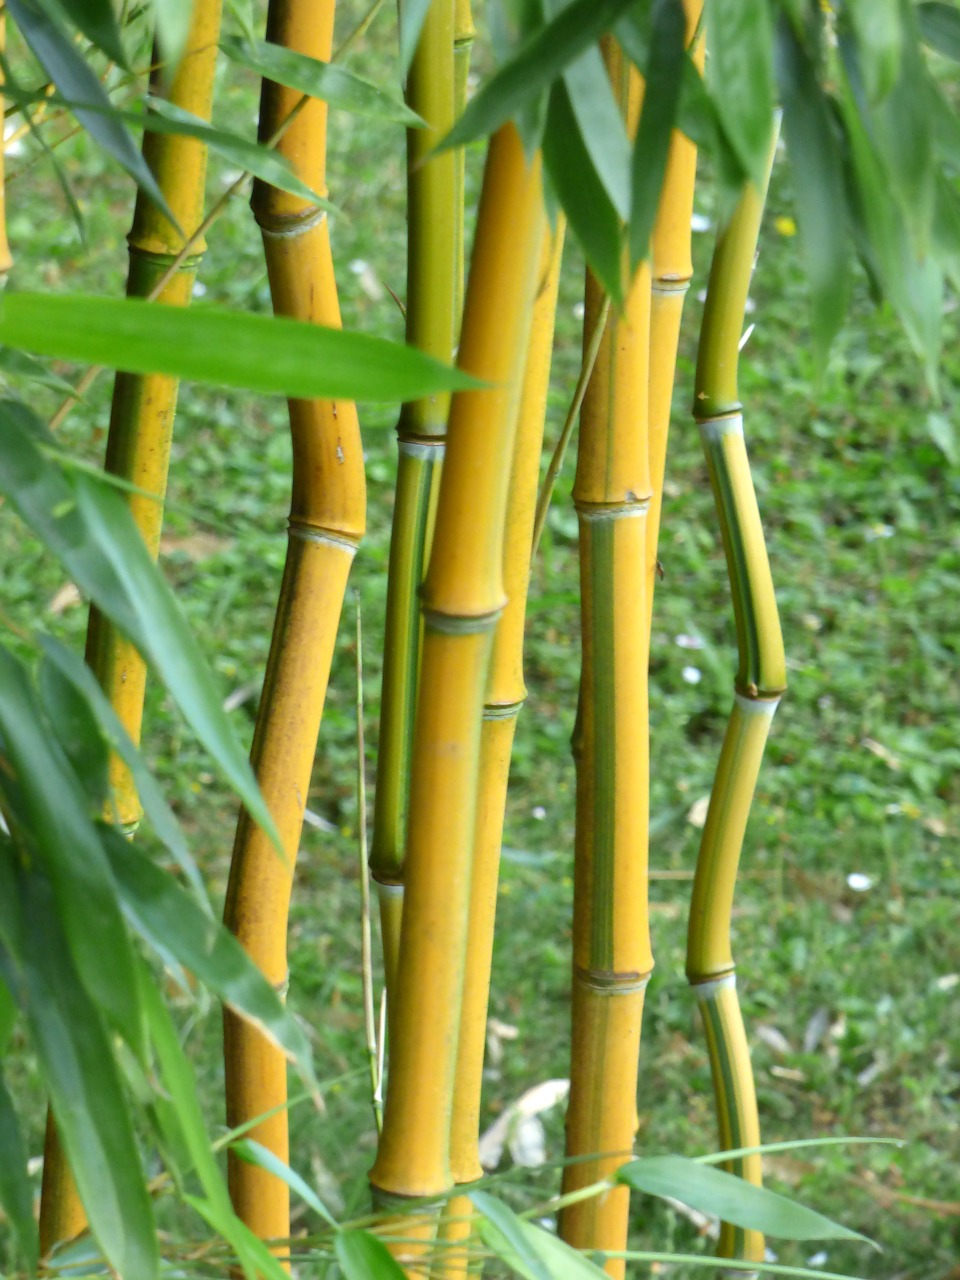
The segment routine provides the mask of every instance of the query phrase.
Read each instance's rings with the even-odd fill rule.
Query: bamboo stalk
[[[611,1174],[631,1150],[637,1125],[635,1097],[644,991],[652,968],[647,902],[648,758],[646,524],[651,493],[647,428],[650,295],[650,267],[644,263],[632,283],[622,313],[611,311],[582,409],[574,498],[580,525],[582,676],[574,749],[577,766],[577,801],[574,891],[571,1087],[568,1111],[564,1194],[572,1193]],[[560,1234],[569,1244],[582,1249],[619,1250],[625,1248],[629,1199],[626,1187],[571,1204],[561,1213]],[[635,129],[642,86],[615,44],[607,44],[608,68],[631,132]],[[584,330],[588,334],[604,299],[599,284],[588,273]],[[611,1275],[624,1275],[623,1260],[610,1258],[605,1266]]]
[[[370,864],[379,899],[389,1017],[393,1002],[403,900],[403,881],[411,748],[421,641],[421,622],[417,595],[429,551],[449,410],[449,396],[437,395],[403,405],[398,426],[399,462],[389,565],[377,782]],[[458,153],[448,150],[431,154],[455,119],[454,48],[454,0],[431,0],[405,88],[407,104],[427,122],[427,129],[408,129],[408,220],[407,341],[446,363],[453,357],[457,277],[458,219],[457,187]]]
[[[5,140],[0,139],[0,289],[5,284],[7,276],[12,266],[12,258],[7,235],[6,220],[5,173]],[[0,11],[0,55],[5,54],[5,34],[6,16],[4,11]],[[3,84],[2,65],[0,65],[0,122],[4,121]]]
[[[672,131],[669,155],[652,241],[652,282],[650,331],[649,420],[651,500],[647,521],[647,579],[648,631],[651,623],[655,586],[658,575],[658,550],[668,438],[682,311],[692,276],[691,231],[697,148],[682,132]],[[684,0],[687,45],[696,39],[704,0]],[[693,54],[695,63],[702,70],[706,44],[700,37]]]
[[[502,583],[508,600],[496,626],[481,732],[478,794],[467,946],[450,1141],[451,1174],[455,1185],[466,1185],[483,1176],[478,1147],[482,1081],[499,869],[510,762],[516,724],[527,694],[523,673],[523,638],[532,551],[532,541],[565,226],[561,218],[555,232],[544,239],[524,377],[506,511]],[[469,1255],[466,1244],[472,1233],[473,1204],[465,1195],[449,1201],[441,1233],[449,1247],[442,1254],[437,1273],[449,1280],[466,1275]]]
[[[131,511],[153,557],[158,555],[173,426],[179,382],[165,375],[116,374],[104,468],[155,497],[133,493],[127,496]],[[203,219],[207,147],[195,139],[146,132],[142,152],[177,221],[179,230],[140,192],[137,197],[129,242],[128,296],[145,297],[153,293]],[[85,655],[131,739],[140,742],[147,667],[137,651],[97,610],[91,608]],[[197,0],[184,56],[168,88],[161,66],[153,72],[152,90],[200,118],[210,118],[221,13],[221,0]],[[42,1254],[83,1230],[87,1222],[63,1154],[52,1115],[48,1117],[40,1211],[40,1245]],[[116,755],[109,762],[112,799],[110,818],[132,834],[142,813],[132,776]],[[202,237],[156,296],[160,305],[188,306],[204,246]]]
[[[461,115],[467,102],[469,74],[476,31],[470,0],[455,0],[454,33],[454,106],[455,118]],[[464,220],[466,155],[465,147],[455,148],[456,165],[455,172],[456,192],[455,199],[457,211],[455,253],[455,301],[454,312],[458,335],[462,312],[465,271]]]
[[[288,549],[251,756],[257,779],[282,837],[283,859],[244,811],[238,820],[224,919],[266,977],[282,992],[287,982],[286,932],[294,870],[335,639],[349,570],[365,524],[365,482],[361,441],[355,406],[347,401],[290,400],[289,409],[294,453]],[[326,215],[306,201],[257,182],[251,203],[262,234],[275,313],[339,327],[340,317]],[[289,1150],[286,1067],[283,1055],[250,1025],[224,1011],[227,1124],[232,1128],[279,1107],[250,1134],[286,1163]],[[228,1169],[231,1196],[238,1216],[263,1239],[289,1236],[289,1190],[284,1182],[258,1167],[231,1157]],[[273,0],[268,11],[267,40],[321,60],[331,57],[334,0]],[[310,98],[280,139],[279,148],[305,182],[325,194],[326,104]],[[270,139],[302,101],[300,94],[264,80],[259,135]]]
[[[728,225],[719,236],[710,275],[698,359],[694,416],[699,426],[716,503],[732,593],[739,656],[734,705],[723,744],[696,867],[689,920],[687,970],[703,1018],[710,1057],[721,1148],[753,1147],[760,1143],[759,1118],[748,1044],[738,1001],[730,928],[735,883],[745,830],[772,718],[786,685],[785,654],[769,562],[743,434],[742,408],[737,387],[739,345],[765,194],[748,183]],[[723,1223],[718,1251],[721,1256],[762,1263],[764,1256],[763,1234]],[[729,1161],[729,1170],[759,1186],[762,1180],[761,1157],[756,1154]]]
[[[502,578],[504,517],[516,419],[542,229],[540,157],[528,163],[515,127],[508,123],[493,136],[488,151],[468,288],[459,357],[460,367],[492,384],[488,389],[457,394],[452,401],[447,451],[429,567],[421,593],[424,621],[424,641],[414,740],[405,893],[391,1057],[381,1141],[370,1179],[375,1192],[390,1198],[443,1195],[451,1188],[450,1133],[468,919],[481,723],[493,629],[505,602]]]

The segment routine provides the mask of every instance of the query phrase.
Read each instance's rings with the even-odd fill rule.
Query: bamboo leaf
[[[772,34],[768,0],[706,0],[705,17],[710,54],[707,64],[707,85],[725,133],[745,170],[758,188],[763,188],[771,135],[774,94],[772,67]]]
[[[399,26],[399,56],[401,80],[406,81],[431,0],[399,0],[398,6]]]
[[[598,177],[580,133],[565,83],[561,80],[556,83],[551,91],[542,145],[544,165],[551,185],[567,216],[571,230],[581,244],[590,267],[609,295],[617,302],[622,298],[621,265],[621,227],[616,211]]]
[[[193,0],[154,0],[153,9],[156,37],[164,63],[164,72],[167,77],[171,77],[179,64],[187,44],[193,13]]]
[[[952,4],[939,2],[920,3],[916,7],[916,16],[923,41],[942,55],[954,61],[960,61],[960,11]]]
[[[89,667],[81,658],[49,635],[40,634],[37,638],[43,652],[45,664],[55,666],[86,701],[111,749],[115,751],[133,776],[141,804],[158,837],[173,856],[192,888],[201,907],[212,916],[203,881],[187,846],[177,818],[167,803],[160,788]]]
[[[303,398],[317,397],[400,402],[439,392],[479,386],[478,381],[411,348],[369,335],[352,333],[285,318],[242,314],[215,307],[174,308],[155,306],[141,299],[19,293],[6,293],[0,300],[0,341],[40,354],[105,365],[136,373],[165,373],[181,378]]]
[[[304,1202],[310,1208],[334,1228],[339,1227],[337,1221],[305,1180],[272,1152],[260,1143],[251,1139],[243,1138],[231,1144],[231,1150],[240,1158],[271,1173],[287,1184]]]
[[[18,959],[22,973],[26,1017],[63,1145],[93,1232],[112,1267],[127,1280],[155,1280],[158,1274],[156,1232],[121,1081],[107,1033],[73,966],[60,931],[51,886],[37,871],[16,871],[16,889],[22,924]]]
[[[529,1280],[552,1280],[551,1270],[529,1237],[526,1225],[506,1204],[482,1190],[469,1193],[469,1198],[483,1216],[479,1228],[481,1237],[491,1250]]]
[[[585,149],[611,203],[621,221],[626,221],[630,215],[630,186],[629,179],[630,147],[622,115],[613,94],[609,76],[598,48],[593,46],[567,67],[563,77],[570,104]]]
[[[899,76],[903,43],[903,28],[901,20],[899,0],[849,0],[847,11],[857,39],[868,97],[872,103],[878,103],[884,99],[893,87]]]
[[[35,1274],[38,1260],[37,1236],[33,1213],[33,1198],[30,1179],[27,1169],[27,1152],[16,1111],[2,1075],[0,1075],[0,1206],[13,1229],[21,1256],[31,1276]]]
[[[64,14],[90,42],[121,67],[129,70],[127,57],[112,0],[37,0],[38,5],[52,25]]]
[[[304,1079],[315,1088],[309,1041],[292,1015],[234,937],[218,920],[210,917],[169,873],[158,867],[112,829],[103,828],[102,837],[116,880],[122,907],[133,928],[161,955],[170,954],[235,1012],[254,1025],[296,1063]]]
[[[5,1054],[16,1021],[17,1011],[16,1005],[0,969],[0,1059]],[[0,833],[0,856],[10,858],[12,850],[12,845],[8,837]]]
[[[778,49],[785,138],[794,176],[793,190],[798,212],[798,223],[811,293],[812,330],[817,358],[821,366],[825,365],[830,346],[846,315],[850,291],[843,165],[832,122],[830,108],[821,91],[814,67],[788,22],[781,22],[778,31]]]
[[[54,665],[43,662],[38,673],[38,686],[41,699],[49,721],[55,726],[59,743],[86,795],[92,811],[101,810],[106,802],[109,790],[108,767],[109,753],[98,724],[87,701]]]
[[[60,923],[81,980],[93,1000],[134,1051],[142,1056],[145,1041],[131,945],[118,907],[110,868],[89,813],[89,802],[39,706],[26,668],[6,650],[0,647],[0,728],[7,768],[0,774],[0,791],[10,799],[12,832],[42,864],[49,876],[56,898],[56,919]]]
[[[495,74],[473,98],[440,147],[460,145],[490,133],[517,114],[530,100],[549,88],[568,66],[616,22],[634,0],[572,0],[557,16],[523,42],[515,56]]]
[[[714,1216],[734,1225],[763,1232],[767,1235],[796,1240],[831,1239],[857,1239],[869,1242],[867,1238],[792,1200],[762,1187],[758,1187],[736,1176],[697,1161],[678,1156],[638,1158],[622,1166],[616,1175],[618,1181],[636,1190],[657,1196],[677,1199],[691,1208]]]
[[[78,121],[90,134],[134,179],[175,227],[176,222],[151,172],[129,132],[117,115],[98,79],[66,34],[37,5],[36,0],[8,0],[7,8],[32,52],[64,98],[68,100]]]
[[[263,77],[327,102],[330,107],[409,127],[424,127],[423,120],[401,100],[383,91],[378,85],[357,75],[341,65],[322,61],[266,41],[252,41],[239,37],[223,37],[220,47],[230,60],[254,70]]]
[[[233,1247],[247,1280],[289,1280],[289,1274],[266,1245],[253,1234],[235,1215],[229,1205],[225,1207],[219,1203],[186,1194],[183,1201],[192,1207]]]
[[[649,58],[645,70],[645,86],[643,102],[632,159],[632,188],[629,237],[631,266],[635,267],[647,256],[667,164],[671,133],[678,114],[685,58],[685,14],[680,0],[656,0],[653,11]]]
[[[337,1233],[334,1242],[336,1256],[345,1280],[403,1280],[405,1273],[391,1255],[386,1247],[376,1236],[361,1230],[345,1230]]]

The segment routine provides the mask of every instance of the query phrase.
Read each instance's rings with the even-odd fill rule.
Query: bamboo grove
[[[336,68],[334,0],[269,0],[264,41],[251,31],[222,43],[231,58],[263,73],[257,146],[246,151],[278,334],[333,334],[317,373],[276,375],[289,400],[292,464],[287,550],[248,770],[229,729],[207,709],[190,720],[242,795],[221,925],[186,904],[167,870],[134,886],[140,817],[167,831],[167,816],[137,755],[149,664],[187,709],[199,695],[163,652],[184,642],[154,578],[185,336],[118,360],[104,467],[120,488],[103,490],[51,471],[55,440],[12,419],[1,462],[7,499],[50,544],[92,602],[85,657],[96,686],[46,649],[110,765],[87,824],[104,893],[115,883],[135,932],[223,999],[225,1119],[234,1135],[226,1183],[190,1123],[192,1095],[148,970],[131,958],[131,989],[111,984],[67,929],[63,964],[85,1003],[104,999],[102,1053],[118,1034],[143,1072],[158,1071],[181,1116],[158,1121],[172,1147],[185,1146],[206,1198],[194,1204],[250,1274],[281,1276],[291,1257],[288,1059],[311,1079],[301,1038],[286,1013],[288,920],[306,805],[348,579],[366,528],[366,491],[358,399],[401,400],[369,869],[378,906],[386,1004],[385,1100],[370,1184],[372,1234],[340,1231],[335,1254],[344,1275],[466,1277],[496,1241],[478,1148],[498,876],[514,732],[527,695],[523,661],[526,598],[545,510],[558,483],[564,440],[548,468],[543,443],[561,263],[572,245],[585,259],[582,368],[568,426],[580,418],[572,496],[579,531],[581,678],[572,750],[576,769],[568,1104],[557,1241],[520,1234],[499,1255],[516,1269],[519,1237],[557,1277],[575,1264],[623,1277],[632,1240],[630,1188],[647,1177],[634,1153],[644,1002],[657,948],[648,917],[650,763],[649,664],[679,328],[692,273],[690,234],[698,145],[708,152],[721,215],[700,333],[692,422],[674,413],[672,430],[700,432],[727,569],[739,665],[693,881],[686,968],[709,1052],[723,1169],[761,1194],[761,1125],[730,940],[736,878],[767,735],[787,679],[771,566],[746,449],[737,375],[745,311],[782,114],[812,286],[814,339],[825,353],[846,300],[845,223],[825,201],[849,155],[849,206],[873,270],[913,334],[923,334],[940,293],[917,243],[939,244],[949,272],[958,198],[930,155],[931,209],[926,227],[904,225],[874,197],[883,182],[908,183],[902,135],[876,143],[918,78],[933,93],[920,42],[949,54],[958,26],[935,6],[883,5],[899,39],[866,39],[867,6],[737,5],[724,0],[584,1],[506,16],[516,29],[498,71],[467,101],[476,30],[467,0],[402,5],[400,46],[407,66],[403,103]],[[121,113],[106,133],[77,60],[77,39],[122,62],[112,6],[64,5],[79,31],[39,0],[10,0],[5,9],[51,82],[33,98],[17,82],[15,106],[35,131],[43,111],[73,109],[139,183],[129,241],[128,299],[156,309],[187,309],[218,207],[204,214],[206,154],[227,136],[210,127],[222,15],[219,0],[195,0],[185,26],[158,12],[142,155],[130,151]],[[377,350],[353,349],[341,328],[326,182],[328,105],[360,101],[406,123],[407,239],[406,344],[395,381],[377,382]],[[155,1274],[156,1258],[126,1253],[110,1229],[78,1124],[51,1059],[43,1067],[52,1082],[39,1217],[39,1255],[48,1257],[90,1227],[115,1271],[133,1280]],[[50,897],[69,893],[68,866],[35,851],[33,780],[16,724],[35,704],[0,695],[4,878],[30,920]],[[3,973],[41,1042],[44,1024],[28,992],[38,950],[2,912]],[[2,341],[67,357],[92,350],[90,337],[42,339],[12,292],[0,320]],[[722,1226],[717,1258],[762,1265],[765,1238],[747,1205]],[[69,549],[93,544],[106,508],[114,522],[101,551],[128,538],[146,549],[133,570],[115,549],[108,574]],[[465,147],[487,137],[476,216],[465,208]],[[57,497],[76,527],[68,538],[41,512]],[[16,274],[0,219],[0,272]],[[357,360],[338,382],[322,363]],[[168,620],[150,642],[149,609]],[[4,656],[5,679],[28,679]]]

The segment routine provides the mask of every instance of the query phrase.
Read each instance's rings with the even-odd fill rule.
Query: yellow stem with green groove
[[[488,388],[455,394],[451,407],[447,448],[429,567],[421,592],[424,634],[413,748],[403,915],[383,1131],[370,1179],[375,1193],[393,1202],[414,1196],[443,1196],[451,1189],[450,1132],[458,1049],[476,813],[481,726],[493,632],[504,605],[503,536],[510,467],[542,232],[542,187],[539,155],[529,162],[514,125],[499,128],[489,144],[472,258],[458,361],[460,368],[489,382]]]
[[[760,1143],[759,1118],[748,1045],[736,990],[730,926],[737,870],[761,762],[773,715],[786,685],[786,661],[772,577],[744,439],[742,410],[737,385],[740,340],[765,195],[748,183],[727,226],[719,236],[710,275],[699,348],[694,415],[699,426],[717,509],[733,599],[739,658],[733,710],[724,739],[696,867],[688,930],[687,971],[703,1017],[711,1064],[721,1149],[752,1147]],[[763,1234],[723,1223],[718,1250],[721,1256],[761,1263],[764,1258]],[[731,1160],[728,1169],[756,1185],[762,1183],[761,1158],[755,1154]]]
[[[467,947],[451,1129],[451,1171],[454,1184],[466,1185],[483,1176],[478,1147],[482,1081],[499,869],[511,753],[516,726],[527,692],[523,674],[523,638],[542,445],[565,226],[561,217],[554,233],[544,238],[529,341],[506,510],[503,565],[503,583],[507,601],[496,627],[481,733],[478,794]],[[447,1280],[467,1275],[468,1250],[453,1247],[470,1239],[472,1228],[472,1202],[464,1195],[449,1201],[442,1231],[448,1248],[442,1252],[435,1273]]]
[[[282,992],[287,982],[286,934],[293,876],[335,640],[350,566],[365,525],[365,475],[356,409],[353,402],[299,399],[288,402],[294,455],[287,555],[251,755],[256,777],[282,837],[283,857],[244,811],[239,818],[227,891],[224,920],[265,976]],[[338,328],[340,316],[326,214],[300,198],[258,182],[251,202],[262,234],[275,313]],[[277,1108],[249,1134],[286,1163],[289,1149],[286,1064],[282,1053],[249,1024],[224,1011],[224,1041],[227,1124],[232,1128]],[[237,1214],[262,1239],[289,1236],[289,1188],[268,1171],[230,1156],[228,1171],[231,1196]],[[334,0],[272,0],[268,11],[267,40],[323,61],[330,59],[334,18]],[[283,134],[278,148],[304,182],[325,195],[326,103],[310,98]],[[261,103],[260,138],[271,138],[301,102],[301,94],[264,80]]]
[[[168,376],[119,373],[115,378],[105,468],[154,497],[130,493],[127,502],[152,556],[158,556],[174,420],[179,382]],[[150,296],[203,220],[207,147],[195,139],[146,132],[142,152],[178,224],[179,230],[141,192],[137,197],[129,244],[128,296]],[[147,667],[135,647],[95,610],[91,610],[86,645],[87,659],[133,742],[140,740]],[[200,118],[210,118],[221,13],[220,0],[197,0],[184,56],[169,87],[158,68],[153,77],[153,91]],[[52,1116],[47,1123],[40,1215],[40,1246],[44,1255],[57,1243],[75,1236],[86,1227],[86,1218],[64,1158]],[[115,756],[109,765],[113,802],[108,816],[132,833],[142,815],[136,789],[128,769]],[[188,306],[204,246],[201,239],[155,298],[160,305]]]
[[[12,257],[7,236],[6,221],[5,170],[4,144],[0,139],[0,289],[5,284],[7,275],[12,267]],[[0,54],[5,53],[5,13],[0,11]],[[2,69],[0,69],[0,119],[4,118],[2,93],[3,85]]]
[[[377,781],[370,865],[378,890],[389,1015],[393,1005],[403,900],[403,882],[411,747],[421,641],[421,621],[417,595],[430,547],[449,408],[449,396],[439,394],[403,405],[398,426],[399,460],[389,567]],[[454,0],[431,0],[407,80],[406,103],[427,122],[427,129],[408,129],[408,198],[407,341],[447,364],[452,361],[456,323],[458,216],[458,151],[432,152],[454,123],[456,108],[454,60]]]
[[[610,1175],[631,1152],[637,1125],[636,1086],[644,992],[653,965],[647,908],[649,775],[647,667],[648,663],[646,554],[648,513],[651,494],[648,431],[650,319],[650,270],[644,263],[632,283],[622,312],[611,311],[582,409],[574,497],[580,528],[582,671],[574,751],[577,766],[570,1092],[563,1193],[570,1193]],[[594,1250],[624,1250],[630,1197],[624,1187],[567,1206],[560,1217],[560,1235],[575,1248]],[[608,67],[631,132],[635,129],[642,87],[616,46],[607,46]],[[588,334],[604,299],[599,284],[588,274],[584,330]],[[613,1276],[624,1275],[624,1260],[610,1258],[605,1268]]]

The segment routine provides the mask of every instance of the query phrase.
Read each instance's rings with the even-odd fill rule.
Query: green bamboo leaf
[[[42,361],[21,351],[5,346],[0,348],[0,370],[6,375],[19,378],[47,387],[61,395],[75,395],[75,388],[69,381],[48,370]]]
[[[634,268],[647,256],[667,164],[671,133],[677,118],[682,84],[685,55],[685,14],[680,0],[657,0],[654,4],[649,58],[645,71],[645,90],[632,161],[632,189],[629,238],[631,264]]]
[[[55,666],[43,661],[38,672],[38,688],[43,706],[49,720],[56,728],[59,743],[86,795],[92,811],[102,810],[109,793],[108,763],[109,752],[89,703]]]
[[[121,165],[175,226],[176,222],[151,172],[129,132],[121,121],[95,74],[67,36],[37,5],[36,0],[8,0],[7,8],[32,52],[64,98],[68,100],[78,121],[103,148]]]
[[[614,96],[609,76],[598,48],[593,46],[566,68],[563,79],[581,139],[594,168],[620,220],[625,222],[630,216],[630,186],[629,179],[630,147],[623,118]]]
[[[21,1256],[31,1276],[35,1274],[38,1260],[37,1236],[33,1213],[33,1197],[30,1177],[27,1171],[27,1152],[16,1111],[2,1075],[0,1075],[0,1206],[13,1229]]]
[[[514,57],[495,74],[473,98],[460,118],[440,145],[446,147],[460,145],[491,133],[522,110],[531,100],[550,87],[569,65],[614,24],[634,0],[572,0],[556,17],[525,40]]]
[[[305,1081],[316,1090],[309,1041],[295,1019],[231,933],[218,920],[207,915],[173,877],[124,840],[114,829],[103,828],[101,833],[118,888],[121,905],[132,927],[161,955],[169,954],[240,1016],[252,1023],[297,1065]]]
[[[602,1280],[609,1274],[589,1259],[550,1232],[529,1222],[521,1221],[521,1228],[528,1241],[549,1269],[549,1274],[556,1280]]]
[[[56,667],[64,678],[72,683],[78,694],[85,699],[107,742],[129,769],[134,779],[141,804],[158,837],[174,858],[190,884],[201,907],[212,916],[203,880],[189,851],[177,818],[167,803],[160,788],[89,667],[82,659],[50,635],[41,634],[36,637],[44,655],[44,664]]]
[[[9,1043],[16,1020],[17,1012],[16,1004],[4,978],[0,974],[0,1059],[4,1054]],[[0,857],[9,858],[12,852],[12,845],[8,837],[0,833]]]
[[[122,68],[129,69],[126,53],[112,0],[36,0],[51,24],[56,24],[64,14],[88,40]]]
[[[923,41],[942,55],[954,61],[960,61],[960,11],[952,4],[939,2],[920,3],[916,7],[916,16]]]
[[[872,1145],[886,1145],[900,1148],[905,1145],[904,1140],[895,1138],[851,1136],[786,1140],[782,1142],[765,1143],[750,1147],[737,1148],[716,1152],[711,1152],[694,1158],[697,1163],[706,1164],[716,1164],[754,1154],[764,1155],[803,1149],[826,1147]]]
[[[843,165],[832,121],[831,109],[821,91],[813,65],[789,24],[783,20],[778,27],[778,46],[784,134],[794,175],[793,189],[798,213],[798,223],[811,293],[812,329],[816,356],[823,368],[831,345],[846,315],[850,292]]]
[[[156,38],[164,64],[165,77],[172,77],[182,58],[188,39],[193,13],[193,0],[154,0],[153,8]]]
[[[12,833],[46,869],[56,896],[56,918],[62,925],[76,968],[91,998],[134,1051],[142,1056],[145,1039],[135,975],[135,958],[118,905],[110,868],[89,813],[91,807],[55,735],[55,728],[43,716],[26,668],[5,649],[0,648],[0,724],[6,768],[0,775],[0,791],[10,799]]]
[[[690,1207],[746,1229],[761,1231],[766,1235],[797,1240],[830,1239],[857,1239],[872,1243],[867,1238],[792,1200],[718,1169],[681,1156],[662,1156],[636,1159],[622,1166],[616,1175],[618,1181],[636,1190],[657,1196],[676,1199]]]
[[[410,127],[424,127],[424,121],[400,99],[388,94],[376,84],[357,75],[339,64],[324,62],[269,42],[228,36],[222,39],[220,47],[231,61],[256,71],[260,76],[327,102],[331,108],[339,108],[356,114]]]
[[[7,293],[0,300],[0,341],[43,355],[105,365],[136,373],[164,373],[181,378],[301,398],[315,397],[402,402],[430,394],[480,386],[478,381],[411,348],[366,334],[357,334],[285,318],[243,314],[216,307],[174,308],[155,306],[141,299],[19,293]]]
[[[474,1191],[468,1194],[471,1201],[483,1216],[479,1228],[481,1237],[491,1250],[529,1280],[553,1280],[552,1272],[534,1242],[530,1241],[527,1225],[505,1204],[485,1191]]]
[[[15,876],[21,922],[19,961],[22,973],[25,1014],[64,1148],[93,1233],[112,1267],[127,1280],[157,1280],[158,1262],[155,1226],[123,1089],[108,1035],[72,963],[59,927],[51,886],[37,871],[19,868]]]
[[[542,145],[544,166],[550,183],[567,216],[571,230],[581,245],[591,269],[606,291],[618,303],[622,298],[621,265],[621,226],[615,209],[596,172],[580,133],[565,83],[561,80],[556,83],[551,91]]]
[[[80,471],[65,473],[49,454],[54,438],[22,405],[0,400],[0,487],[20,516],[58,557],[77,585],[136,646],[161,677],[189,723],[255,819],[279,846],[274,826],[242,748],[227,717],[195,639],[173,595],[144,544],[124,499],[111,487]]]
[[[248,1138],[243,1138],[231,1144],[231,1150],[241,1159],[265,1170],[285,1182],[303,1201],[310,1208],[334,1228],[339,1227],[337,1221],[305,1180],[272,1152],[260,1143]]]
[[[376,1236],[361,1230],[347,1230],[338,1232],[334,1240],[335,1253],[345,1280],[403,1280],[405,1273],[391,1255],[386,1247]]]
[[[764,185],[771,133],[774,96],[772,65],[772,33],[768,0],[706,0],[705,17],[710,54],[707,64],[707,84],[725,133],[745,170],[759,189]]]
[[[235,1215],[230,1207],[188,1194],[183,1194],[183,1201],[192,1207],[231,1245],[244,1272],[246,1280],[289,1280],[289,1274],[262,1240],[258,1239]]]
[[[281,190],[300,197],[329,212],[338,212],[335,206],[297,177],[289,160],[277,150],[216,128],[173,103],[151,95],[145,101],[149,111],[143,116],[124,112],[123,120],[151,132],[196,138],[225,159],[264,182]]]
[[[849,0],[846,9],[857,39],[868,97],[872,103],[878,103],[884,99],[898,79],[903,45],[903,28],[901,20],[899,0]]]

